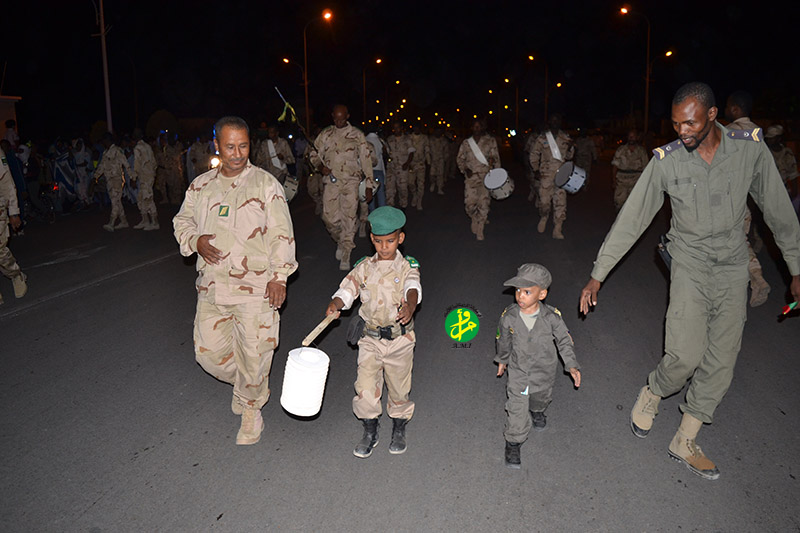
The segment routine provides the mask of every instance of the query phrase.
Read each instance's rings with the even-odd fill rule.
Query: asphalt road
[[[412,395],[418,409],[408,428],[409,450],[398,457],[387,453],[391,424],[384,415],[381,441],[372,457],[363,461],[351,455],[362,429],[350,410],[357,353],[344,342],[347,320],[336,322],[316,343],[332,360],[321,414],[309,420],[289,416],[279,405],[286,356],[317,323],[340,280],[333,244],[304,192],[292,204],[300,269],[291,279],[271,376],[272,399],[263,410],[266,428],[260,444],[244,447],[234,445],[239,419],[230,412],[231,387],[207,376],[193,360],[192,329],[195,301],[193,263],[179,256],[171,231],[172,210],[162,209],[160,232],[102,231],[108,212],[85,212],[61,218],[53,226],[33,225],[10,246],[29,277],[29,294],[15,301],[10,281],[0,278],[5,304],[0,309],[1,406],[0,530],[13,531],[800,531],[798,444],[800,318],[776,319],[786,300],[786,271],[773,245],[761,253],[766,278],[774,288],[766,305],[750,310],[736,376],[713,424],[702,429],[698,442],[723,472],[719,481],[704,481],[667,456],[667,446],[678,424],[680,395],[664,400],[649,438],[637,440],[628,428],[629,411],[647,375],[661,357],[668,282],[653,247],[669,221],[665,210],[607,281],[595,312],[582,321],[576,306],[598,248],[614,217],[607,159],[596,165],[590,188],[570,197],[564,242],[536,232],[537,215],[525,198],[528,188],[516,163],[507,163],[518,189],[508,200],[493,203],[484,243],[471,237],[460,181],[448,181],[446,197],[426,193],[423,212],[409,211],[404,251],[420,261],[424,299],[416,314],[417,336]],[[512,471],[503,466],[504,379],[495,378],[494,333],[500,313],[514,298],[501,284],[524,262],[542,262],[555,277],[547,302],[560,308],[573,335],[584,384],[575,391],[567,374],[558,376],[546,431],[533,433],[522,449],[523,470]],[[480,333],[468,347],[454,347],[443,326],[448,308],[467,303],[480,311]],[[354,259],[371,252],[367,239],[358,239]],[[128,205],[129,221],[139,221],[135,209]]]

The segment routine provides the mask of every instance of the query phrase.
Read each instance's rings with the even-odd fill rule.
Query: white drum
[[[496,200],[502,200],[508,198],[514,190],[514,183],[505,169],[500,168],[495,168],[488,172],[484,179],[484,185],[489,190],[490,196]]]
[[[329,364],[329,357],[321,350],[309,347],[303,347],[291,350],[287,359],[280,402],[283,408],[288,412],[297,416],[308,417],[316,415],[321,407]]]
[[[558,170],[555,177],[555,185],[571,194],[575,194],[582,188],[585,183],[586,177],[586,171],[583,169],[574,165],[573,161],[567,161]]]
[[[284,189],[287,202],[291,202],[296,195],[299,187],[299,183],[297,179],[290,175],[286,177],[284,184]]]

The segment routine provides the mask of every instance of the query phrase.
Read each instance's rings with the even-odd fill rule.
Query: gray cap
[[[527,263],[519,267],[516,276],[504,282],[504,286],[509,286],[519,288],[536,286],[547,290],[552,281],[552,277],[549,271],[543,265],[532,263]]]
[[[780,125],[774,125],[768,127],[766,131],[764,136],[768,138],[775,137],[783,135],[784,131],[783,127]]]

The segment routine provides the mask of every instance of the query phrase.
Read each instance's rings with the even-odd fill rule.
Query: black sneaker
[[[520,451],[521,443],[514,443],[506,442],[505,447],[505,464],[508,468],[515,469],[521,469],[521,464]]]
[[[541,431],[545,429],[547,421],[544,412],[535,412],[531,411],[534,430]]]

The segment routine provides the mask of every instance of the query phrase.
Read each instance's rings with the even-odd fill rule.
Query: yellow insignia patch
[[[219,216],[222,217],[227,217],[229,214],[229,206],[225,205],[221,205],[219,209]]]

